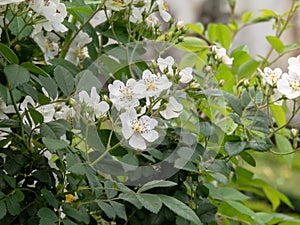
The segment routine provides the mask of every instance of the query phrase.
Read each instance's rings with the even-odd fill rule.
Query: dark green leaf
[[[14,64],[19,64],[19,60],[17,56],[14,52],[13,50],[12,50],[6,45],[2,43],[0,43],[0,53],[9,63]]]
[[[116,214],[112,206],[107,203],[106,203],[102,201],[97,201],[98,206],[99,206],[108,217],[112,219],[115,219],[116,215]]]
[[[42,189],[41,191],[43,198],[45,198],[49,205],[50,205],[56,209],[58,209],[58,203],[54,195],[53,194],[53,193],[46,189]]]
[[[10,187],[15,188],[16,186],[16,179],[15,178],[8,175],[4,175],[3,178],[7,183]]]
[[[175,182],[162,180],[153,180],[155,181],[151,181],[143,185],[138,191],[138,193],[140,193],[148,190],[153,188],[160,187],[169,187],[177,185]]]
[[[8,82],[11,89],[13,89],[22,84],[28,82],[30,78],[30,74],[27,69],[24,68],[16,64],[11,64],[13,65],[9,65],[4,68],[4,72],[6,76]]]
[[[126,222],[127,218],[125,207],[123,204],[113,201],[110,202],[110,203],[114,210],[117,216],[125,220]]]
[[[157,195],[151,194],[140,194],[136,195],[141,204],[148,210],[153,213],[157,214],[160,210],[162,206],[162,203],[160,199]]]
[[[138,200],[137,195],[138,194],[132,193],[121,193],[119,196],[119,198],[131,203],[132,204],[137,208],[140,209],[143,207],[142,203]]]
[[[16,202],[12,195],[10,196],[6,199],[6,207],[8,211],[12,216],[16,216],[16,215],[20,214],[21,210],[20,205],[17,200]]]
[[[226,92],[222,92],[224,93],[225,100],[226,99],[230,106],[233,110],[236,113],[240,116],[242,116],[243,110],[241,103],[239,98],[232,94]]]
[[[57,85],[55,81],[50,77],[46,77],[40,76],[39,78],[42,86],[44,87],[50,98],[54,99],[53,100],[57,98],[58,94],[57,89]]]
[[[96,87],[97,91],[99,91],[102,87],[102,85],[98,78],[90,71],[88,70],[83,70],[85,71],[81,71],[76,77],[76,91],[79,92],[83,90],[90,92],[90,91],[92,87]]]
[[[45,77],[50,77],[50,75],[45,71],[39,67],[34,64],[30,62],[24,62],[20,65],[25,68],[30,72],[37,75],[41,75]]]
[[[38,215],[40,219],[40,225],[55,225],[58,220],[57,216],[53,211],[48,208],[41,208],[40,210],[39,208]]]
[[[240,155],[242,158],[244,160],[250,165],[254,167],[256,166],[256,162],[254,158],[253,158],[251,154],[250,154],[245,151],[240,154]]]
[[[224,147],[226,152],[227,152],[229,156],[234,156],[239,154],[245,149],[246,143],[247,142],[241,141],[230,141],[226,142]]]
[[[6,215],[7,211],[6,205],[5,204],[3,199],[1,202],[0,200],[0,220]]]
[[[272,146],[273,148],[272,142],[270,140],[266,139],[265,140],[261,139],[254,139],[252,140],[247,142],[248,145],[250,149],[251,149],[259,151],[268,151]]]
[[[183,218],[192,222],[198,225],[201,225],[202,223],[194,211],[189,207],[182,202],[177,199],[176,198],[164,195],[159,195],[159,198],[164,205],[172,211]]]
[[[72,93],[74,89],[74,86],[75,82],[73,77],[71,73],[66,69],[62,66],[57,66],[54,71],[54,76],[59,88],[60,88],[64,95],[66,96],[70,96]]]
[[[69,145],[66,141],[60,140],[44,137],[42,139],[43,142],[49,150],[49,151],[53,153],[57,150],[63,149],[67,147]]]

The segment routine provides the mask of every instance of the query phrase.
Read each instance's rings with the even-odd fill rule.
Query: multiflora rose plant
[[[254,212],[247,204],[248,196],[239,190],[255,191],[270,200],[274,211],[278,208],[280,201],[292,208],[290,201],[282,194],[241,166],[245,162],[253,166],[255,162],[250,150],[269,151],[274,145],[272,138],[276,136],[276,143],[289,143],[289,138],[276,133],[288,126],[290,121],[281,121],[274,113],[277,124],[271,124],[271,116],[264,110],[270,106],[274,114],[273,103],[265,98],[271,96],[276,87],[284,98],[297,99],[294,90],[297,86],[297,63],[294,58],[290,58],[288,72],[284,77],[279,70],[265,69],[262,73],[264,86],[259,86],[261,77],[256,73],[259,63],[252,59],[244,47],[238,47],[229,51],[234,33],[239,31],[234,22],[227,26],[223,24],[212,24],[205,30],[201,24],[186,24],[173,18],[163,0],[89,1],[32,0],[20,1],[1,1],[0,86],[1,101],[0,110],[0,167],[0,223],[10,224],[201,224],[230,223],[234,221],[251,224],[264,224],[272,221],[298,223],[296,219],[282,214]],[[171,45],[188,53],[179,60],[163,52]],[[244,25],[266,20],[270,15],[255,16],[248,13],[243,20]],[[159,49],[155,57],[148,61],[143,58],[148,50]],[[298,6],[293,4],[289,13],[282,15],[294,15]],[[297,147],[297,132],[293,130],[293,147]],[[157,43],[151,48],[146,46],[150,40]],[[238,77],[252,74],[254,80]],[[159,25],[163,23],[167,28],[165,32]],[[289,22],[289,18],[278,22]],[[287,27],[278,25],[280,30]]]

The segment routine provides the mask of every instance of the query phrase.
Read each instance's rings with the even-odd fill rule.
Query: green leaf
[[[125,207],[123,204],[113,201],[110,202],[110,203],[114,210],[117,216],[125,220],[126,222],[127,218]]]
[[[162,180],[153,180],[155,181],[151,181],[143,185],[138,191],[138,193],[140,193],[148,190],[153,188],[160,187],[167,187],[176,186],[177,184],[175,182]]]
[[[212,185],[206,185],[209,189],[210,197],[211,197],[218,200],[225,201],[233,200],[234,201],[243,201],[247,199],[249,199],[249,197],[243,194],[239,191],[233,188],[227,187],[216,187]]]
[[[19,64],[19,60],[17,56],[14,52],[13,50],[12,50],[6,45],[2,43],[0,43],[0,54],[11,64]]]
[[[0,220],[6,215],[7,211],[6,205],[5,204],[3,199],[1,202],[0,200]]]
[[[241,103],[239,98],[232,94],[226,92],[222,92],[224,93],[225,100],[226,99],[230,106],[233,110],[235,112],[240,116],[242,116],[243,111]]]
[[[43,198],[45,198],[49,205],[50,205],[56,209],[58,209],[58,203],[55,197],[52,192],[51,192],[48,190],[44,188],[44,189],[41,190],[41,191]]]
[[[93,88],[91,87],[96,87],[96,90],[99,91],[102,87],[102,85],[98,78],[90,71],[89,70],[85,70],[83,71],[82,71],[78,74],[77,74],[75,82],[76,84],[76,91],[79,92],[83,90],[87,91],[88,93]]]
[[[255,215],[255,213],[249,208],[241,203],[236,201],[229,200],[227,201],[226,202],[235,209],[242,213],[251,216],[249,217],[254,217]]]
[[[110,181],[106,181],[104,184],[105,188],[105,193],[107,197],[107,198],[111,199],[109,198],[113,198],[119,193],[117,192],[119,191],[115,190],[114,182]]]
[[[252,155],[244,151],[244,153],[243,151],[240,155],[242,158],[244,160],[250,165],[254,167],[256,166],[256,162],[254,158],[253,159]]]
[[[21,211],[20,204],[18,203],[19,202],[15,200],[12,195],[10,196],[6,199],[6,207],[8,211],[12,216],[16,216],[16,215],[20,214]]]
[[[70,96],[72,93],[74,89],[74,86],[75,82],[73,77],[71,73],[66,69],[62,66],[57,66],[54,71],[54,76],[59,88],[60,88],[64,95],[66,96]]]
[[[278,133],[276,135],[275,133],[275,138],[278,150],[282,153],[289,153],[294,151],[294,150],[290,142],[287,138],[282,135]],[[293,160],[294,154],[287,154],[289,155],[284,155],[284,157],[287,161],[290,168],[292,167]]]
[[[226,141],[224,148],[226,152],[227,152],[230,157],[233,156],[240,154],[245,148],[246,144],[246,142],[242,141],[228,141],[227,143]]]
[[[162,203],[160,199],[157,195],[151,194],[140,194],[136,195],[141,204],[148,210],[153,213],[157,214],[160,210],[162,206]]]
[[[223,86],[220,89],[230,93],[234,93],[235,78],[234,77],[232,73],[230,68],[227,65],[221,64],[218,68],[217,72],[215,76],[215,78],[219,81],[223,80],[224,81],[225,81]]]
[[[39,209],[38,214],[39,219],[40,217],[40,223],[38,224],[43,225],[55,225],[58,220],[57,216],[53,211],[48,208],[44,208],[46,207]]]
[[[222,46],[226,49],[228,49],[230,47],[232,40],[232,33],[231,31],[226,25],[222,24],[218,24],[216,28],[215,27],[217,39]]]
[[[41,75],[45,77],[50,77],[50,75],[45,71],[39,67],[34,64],[30,62],[25,62],[21,63],[21,66],[25,68],[30,72],[37,75]]]
[[[22,84],[28,82],[30,78],[30,74],[27,69],[24,68],[16,64],[11,64],[13,65],[9,65],[4,68],[4,72],[6,76],[8,82],[11,89],[13,89]]]
[[[284,50],[284,45],[283,43],[278,37],[274,36],[266,36],[266,38],[271,45],[278,53],[282,53]]]
[[[210,42],[212,42],[212,43],[216,41],[217,37],[216,32],[217,24],[211,23],[210,23],[207,28],[206,36],[207,36]]]
[[[41,83],[42,87],[44,87],[50,98],[55,99],[56,99],[58,95],[57,86],[57,85],[53,78],[49,77],[46,77],[40,76],[39,79]]]
[[[266,139],[254,139],[252,140],[247,142],[248,145],[250,149],[252,149],[258,151],[268,151],[272,146],[273,148],[272,142],[270,140]]]
[[[119,198],[124,200],[134,205],[137,209],[141,209],[143,207],[142,203],[138,200],[137,195],[138,194],[132,193],[121,193],[119,196]]]
[[[56,139],[60,139],[60,137],[67,133],[65,132],[70,129],[70,126],[68,122],[64,120],[57,120],[55,121],[50,122],[46,123],[43,123],[41,126],[41,132],[42,136],[49,138]]]
[[[202,223],[194,211],[189,207],[182,202],[177,199],[176,198],[164,195],[158,195],[160,200],[162,201],[165,206],[178,215],[189,221],[190,221],[198,225],[201,225]]]
[[[273,104],[270,105],[270,106],[272,113],[273,116],[276,122],[278,127],[280,127],[286,124],[286,114],[282,106],[277,105]],[[283,132],[284,132],[284,129],[280,130]]]
[[[23,30],[25,25],[26,27],[26,25],[22,17],[18,16],[17,16],[10,22],[9,27],[10,31],[11,29],[12,34],[16,35],[17,36],[22,30],[22,28]]]
[[[184,51],[193,52],[201,51],[206,49],[207,47],[207,43],[202,39],[195,37],[185,37],[183,41],[176,45],[176,49],[177,48]]]
[[[112,206],[107,203],[106,203],[102,201],[97,201],[98,206],[99,206],[108,217],[112,219],[115,219],[116,215],[116,214]]]
[[[204,30],[204,27],[202,23],[197,23],[193,24],[186,24],[185,27],[190,30],[193,31],[198,34],[202,34]]]
[[[251,59],[247,61],[240,66],[237,72],[239,77],[241,78],[250,76],[251,75],[257,71],[257,67],[259,66],[259,62],[255,60]]]
[[[69,145],[66,141],[55,139],[44,137],[42,139],[43,142],[49,150],[49,151],[53,153],[57,150],[63,149],[67,147]]]
[[[254,18],[254,16],[253,12],[245,12],[242,16],[242,24],[246,24],[247,23],[253,18]]]

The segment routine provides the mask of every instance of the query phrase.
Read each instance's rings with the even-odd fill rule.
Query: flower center
[[[122,6],[124,4],[123,1],[124,0],[114,0],[112,3],[113,5],[118,6]]]
[[[300,81],[295,79],[293,79],[289,81],[290,86],[293,90],[294,91],[300,91]]]
[[[138,119],[135,119],[131,121],[131,128],[136,132],[140,133],[140,134],[148,132],[148,125],[144,122]]]
[[[164,2],[163,3],[162,8],[164,11],[168,11],[169,9],[168,5]]]
[[[54,52],[56,51],[56,45],[52,42],[48,40],[46,40],[46,47],[49,51]]]
[[[132,100],[133,96],[133,93],[131,89],[127,87],[123,87],[125,88],[120,88],[120,92],[125,96],[122,97],[129,99],[127,100]]]

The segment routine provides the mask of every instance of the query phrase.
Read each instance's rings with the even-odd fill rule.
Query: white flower
[[[168,12],[168,7],[166,3],[165,4],[164,0],[157,0],[156,2],[158,6],[159,12],[160,15],[165,22],[167,22],[171,19],[171,15]]]
[[[157,96],[164,90],[165,90],[169,89],[172,85],[172,84],[165,75],[160,76],[160,75],[153,74],[150,70],[146,70],[143,72],[142,79],[136,85],[134,90],[134,94],[135,92],[139,98]]]
[[[106,0],[105,6],[109,9],[113,10],[114,11],[119,11],[125,8],[131,1],[132,0],[108,0],[107,2]]]
[[[222,62],[223,63],[227,65],[231,65],[233,61],[233,58],[231,58],[227,55],[226,50],[225,48],[220,48],[216,46],[212,46],[212,52],[215,53],[215,59],[217,60],[221,60]]]
[[[142,21],[143,19],[143,15],[141,15],[145,12],[148,12],[151,6],[151,0],[142,0],[140,1],[132,4],[130,19],[130,22],[134,23],[138,23]],[[137,7],[134,5],[138,5]],[[142,6],[138,6],[141,5],[142,3]]]
[[[189,83],[193,78],[193,74],[192,76],[193,69],[190,67],[189,67],[182,69],[179,73],[180,77],[181,77],[179,81],[179,82],[184,83]]]
[[[183,109],[183,108],[182,104],[178,103],[174,97],[172,95],[169,99],[169,101],[166,105],[166,109],[162,111],[160,111],[161,116],[165,118],[166,119],[177,118],[181,113]]]
[[[64,103],[61,106],[60,104],[60,108],[57,112],[56,110],[54,117],[57,119],[62,119],[67,120],[74,117],[76,113],[74,109],[75,108],[73,108],[69,106]]]
[[[4,5],[8,4],[19,3],[24,1],[26,0],[1,0],[0,3],[0,5]]]
[[[85,91],[83,91],[79,92],[79,100],[82,104],[83,102],[87,107],[84,113],[91,119],[94,119],[94,117],[98,118],[109,110],[109,106],[107,102],[101,101],[100,102],[100,97],[97,92],[95,87],[92,87],[90,95]]]
[[[282,70],[279,68],[275,68],[273,71],[271,68],[267,67],[265,69],[264,67],[264,72],[262,72],[258,67],[258,69],[261,74],[263,78],[263,82],[266,83],[267,83],[272,86],[276,85],[277,82],[280,78],[282,74]]]
[[[129,145],[134,148],[140,149],[141,150],[145,150],[147,147],[147,142],[153,142],[158,139],[159,135],[157,131],[153,129],[159,124],[156,120],[144,115],[139,118],[135,110],[131,109],[121,114],[120,117],[122,124],[122,131],[123,135],[126,140],[129,139]]]
[[[300,96],[300,78],[297,73],[291,72],[289,74],[285,73],[282,76],[277,82],[277,88],[280,93],[284,95],[289,99],[294,99]]]
[[[157,63],[161,72],[164,73],[165,73],[166,68],[168,70],[168,74],[169,73],[173,71],[172,66],[174,65],[175,61],[173,57],[169,56],[164,59],[160,57],[157,59]]]
[[[54,34],[55,33],[47,33],[46,37],[42,34],[45,32],[41,32],[37,34],[33,36],[33,38],[40,48],[44,54],[45,61],[47,62],[51,59],[55,57],[58,53],[59,51],[59,47],[58,43],[59,37]]]
[[[26,96],[22,103],[20,105],[20,109],[21,109],[20,113],[22,114],[27,110],[29,109],[28,104],[32,105],[33,108],[42,114],[44,118],[44,122],[48,122],[52,121],[55,113],[55,109],[54,104],[40,105],[39,105],[36,103],[34,101],[31,96]],[[24,121],[23,122],[30,124],[27,119],[25,115],[24,117]],[[31,120],[32,122],[32,119]]]
[[[30,3],[31,8],[37,13],[45,17],[47,20],[46,22],[39,24],[35,26],[38,32],[40,31],[43,26],[46,31],[51,31],[53,30],[59,32],[65,32],[68,30],[67,29],[62,23],[67,15],[67,13],[66,6],[58,0],[32,0]]]
[[[300,75],[300,55],[296,56],[298,57],[290,57],[288,60],[288,64],[289,64],[288,68],[289,72],[294,72]]]
[[[106,13],[104,10],[100,10],[102,11],[97,12],[90,21],[90,23],[94,28],[100,24],[105,23],[103,22],[107,21],[107,15],[109,18],[111,14],[110,11],[106,11]]]
[[[75,64],[78,64],[78,62],[83,60],[84,58],[88,56],[87,49],[85,46],[92,41],[92,39],[87,33],[80,31],[78,35],[75,38],[70,46],[70,47],[66,56],[66,59],[71,62]]]
[[[149,15],[146,19],[147,24],[152,27],[154,27],[158,22],[159,21],[157,17],[153,14]]]
[[[116,80],[111,84],[108,85],[109,93],[109,97],[111,101],[119,112],[122,108],[127,109],[130,107],[135,107],[139,105],[138,96],[134,94],[134,92],[133,91],[137,82],[134,79],[130,78],[126,83],[126,87],[122,81]]]

